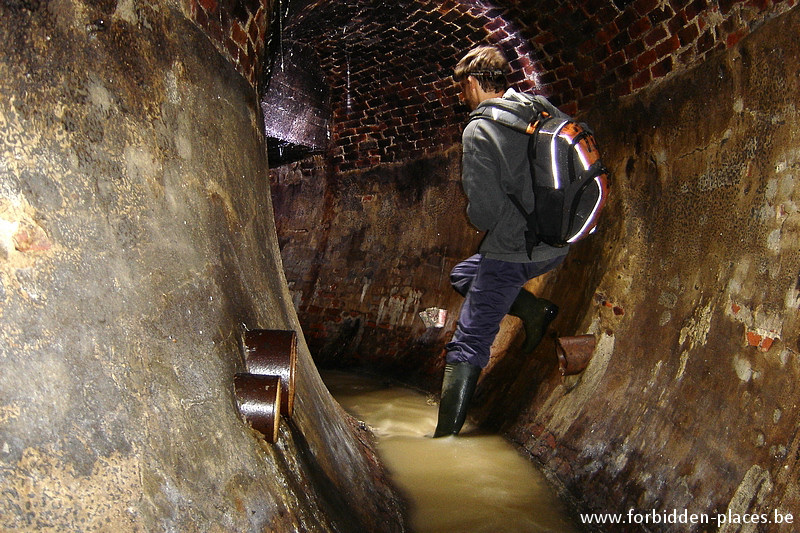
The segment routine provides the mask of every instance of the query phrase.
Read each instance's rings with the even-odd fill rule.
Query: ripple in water
[[[537,533],[549,532],[568,533],[580,531],[567,518],[565,507],[539,471],[509,443],[499,436],[482,434],[467,422],[459,437],[431,438],[437,422],[437,406],[420,392],[345,373],[325,372],[323,377],[328,388],[344,409],[370,426],[378,439],[378,451],[396,483],[412,504],[411,524],[416,533],[492,532]]]

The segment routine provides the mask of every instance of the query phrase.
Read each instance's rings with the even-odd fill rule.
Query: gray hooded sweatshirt
[[[472,224],[486,234],[478,251],[488,258],[519,263],[546,261],[567,254],[569,247],[557,248],[541,243],[534,248],[529,259],[525,249],[526,220],[508,197],[508,193],[514,195],[528,212],[533,210],[534,198],[527,155],[528,135],[488,119],[476,119],[470,121],[463,132],[462,185],[468,200],[467,214]],[[534,98],[554,117],[569,118],[543,97],[524,94],[510,89],[500,98],[494,98],[482,102],[471,116],[484,112],[487,106],[493,106],[492,112],[509,112],[518,117],[526,125],[531,122],[536,112],[529,102]]]

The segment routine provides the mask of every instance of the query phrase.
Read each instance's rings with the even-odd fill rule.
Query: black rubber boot
[[[521,349],[522,353],[530,353],[540,342],[548,325],[558,315],[558,306],[551,302],[545,299],[537,297],[524,289],[521,289],[507,314],[518,317],[522,320],[526,336]]]
[[[433,437],[436,438],[451,435],[458,435],[465,421],[470,401],[474,392],[481,369],[466,362],[461,363],[447,363],[445,368],[438,417],[438,423]]]

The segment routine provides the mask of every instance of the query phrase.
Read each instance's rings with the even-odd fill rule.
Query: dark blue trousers
[[[451,363],[467,362],[482,369],[488,364],[491,346],[499,330],[502,318],[507,314],[519,291],[528,280],[543,274],[556,267],[564,260],[564,256],[543,262],[515,263],[492,259],[476,254],[453,267],[450,278],[452,287],[466,298],[461,308],[456,330],[451,341],[446,346],[446,362]]]

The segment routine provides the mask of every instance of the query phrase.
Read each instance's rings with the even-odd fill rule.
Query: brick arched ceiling
[[[450,75],[459,57],[475,43],[490,42],[502,46],[514,71],[510,81],[519,89],[542,93],[563,110],[573,115],[605,100],[623,97],[675,72],[701,62],[709,54],[735,44],[757,23],[791,7],[795,0],[762,0],[755,2],[715,0],[279,0],[280,17],[273,19],[273,62],[267,62],[272,79],[288,75],[291,91],[277,96],[278,105],[310,94],[303,117],[286,110],[300,107],[297,101],[273,114],[276,129],[286,131],[307,123],[310,137],[321,138],[311,129],[324,127],[328,140],[327,154],[334,170],[346,171],[383,163],[418,158],[429,152],[457,143],[467,110],[460,103]],[[295,82],[301,78],[327,80],[324,96],[312,87],[299,88]],[[296,71],[280,74],[279,66]],[[310,109],[314,109],[315,118],[309,122]]]
[[[346,1],[319,0],[291,6],[280,25],[280,43],[273,47],[277,56],[271,68],[273,77],[278,79],[286,75],[286,53],[301,46],[312,48],[317,57],[303,59],[303,71],[321,69],[329,85],[330,136],[333,143],[332,163],[339,171],[422,156],[427,151],[457,142],[467,109],[461,106],[450,73],[458,60],[474,43],[491,41],[503,46],[515,71],[512,81],[529,91],[535,85],[529,36],[523,35],[512,18],[503,18],[507,11],[489,3],[455,1],[405,0],[354,0]]]

